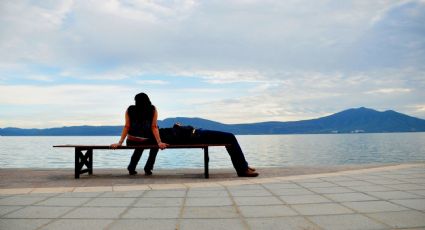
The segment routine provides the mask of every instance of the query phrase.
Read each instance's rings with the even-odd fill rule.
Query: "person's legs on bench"
[[[136,168],[139,161],[144,151],[144,149],[135,149],[130,161],[130,162],[127,168],[129,172],[130,175],[134,175],[137,174]],[[157,154],[159,150],[158,148],[152,148],[150,150],[148,159],[145,165],[144,170],[146,175],[152,175],[152,171],[156,158]],[[143,142],[133,141],[127,140],[127,146],[137,146],[143,144],[153,144],[153,142],[151,141]]]
[[[145,165],[144,170],[146,175],[152,175],[152,171],[154,166],[157,154],[159,150],[158,148],[151,148],[150,150],[148,159]]]
[[[248,166],[248,162],[246,160],[243,152],[234,134],[226,132],[217,131],[211,130],[197,129],[195,132],[194,140],[199,143],[214,144],[229,144],[229,146],[226,146],[227,151],[231,158],[232,163],[239,176],[244,176],[253,177],[258,176],[258,173],[255,173],[253,169]]]
[[[134,175],[137,174],[137,171],[135,170],[140,159],[143,153],[144,149],[135,149],[132,156],[129,164],[127,168],[129,172],[130,175]],[[127,144],[128,146],[128,143]]]

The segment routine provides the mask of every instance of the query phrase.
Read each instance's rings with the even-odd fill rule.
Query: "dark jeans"
[[[229,144],[229,146],[226,146],[227,151],[230,156],[233,165],[235,169],[238,173],[242,173],[246,171],[248,167],[248,164],[245,158],[241,148],[234,134],[226,132],[217,131],[211,130],[197,129],[195,132],[192,143],[219,144]]]
[[[135,149],[130,162],[127,168],[130,172],[136,171],[135,170],[140,159],[143,153],[144,149]],[[152,170],[154,166],[155,161],[159,148],[151,148],[149,154],[149,156],[144,168],[146,170]],[[143,143],[140,142],[127,140],[127,142],[126,142],[128,146],[134,146],[141,145]],[[143,142],[144,145],[145,144],[156,144],[154,141],[150,140],[146,141],[148,142]]]

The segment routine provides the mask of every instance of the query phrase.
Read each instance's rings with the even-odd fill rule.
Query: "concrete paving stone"
[[[24,194],[14,195],[17,197],[53,197],[61,194],[63,193],[27,193],[29,194]],[[34,190],[36,190],[35,188]]]
[[[350,180],[371,180],[388,179],[386,178],[381,176],[366,174],[361,174],[357,175],[352,175],[348,176],[353,179]]]
[[[150,189],[152,188],[147,185],[143,185],[135,184],[131,185],[125,184],[127,185],[114,185],[112,188],[113,192],[128,192],[135,191],[135,192],[139,191],[152,190]],[[106,191],[105,193],[107,193]]]
[[[234,201],[235,201],[237,205],[277,205],[282,204],[284,203],[275,197],[269,196],[271,197],[234,197]]]
[[[303,215],[325,215],[344,214],[349,214],[354,212],[350,210],[349,209],[339,204],[333,203],[322,203],[320,204],[302,204],[292,205],[291,207]]]
[[[332,201],[320,195],[302,195],[298,196],[280,196],[280,200],[281,198],[285,203],[290,204],[300,204],[319,203],[327,203],[332,202]]]
[[[223,206],[221,207],[185,207],[183,211],[183,218],[194,218],[198,219],[207,218],[238,218],[238,215],[235,208],[232,206]]]
[[[311,230],[317,230],[320,228],[319,227],[313,224],[304,218],[302,217],[296,216],[292,216],[294,217],[286,217],[264,218],[247,218],[246,220],[248,224],[251,229],[262,230],[278,229],[281,230],[292,230],[297,229],[302,230],[300,229]]]
[[[103,192],[68,192],[59,195],[56,197],[90,197],[92,198],[97,197],[103,194]]]
[[[211,189],[209,190],[218,189],[223,189],[223,186],[217,183],[213,182],[200,182],[202,183],[196,182],[193,182],[189,183],[183,183],[187,188],[194,189]]]
[[[422,178],[412,178],[404,179],[402,180],[406,182],[405,183],[407,182],[408,183],[423,184],[421,185],[425,184],[425,177],[424,179],[422,174]]]
[[[74,219],[72,218],[84,219],[88,219],[109,218],[118,218],[126,209],[126,207],[79,207],[63,216],[62,218],[67,218]]]
[[[59,219],[55,221],[42,228],[44,230],[58,230],[56,229],[65,230],[76,230],[74,229],[83,230],[104,229],[113,222],[113,220],[103,219],[83,219],[76,221],[78,220],[68,219]]]
[[[233,204],[232,200],[228,197],[206,197],[200,198],[188,197],[190,198],[186,198],[186,201],[185,206],[224,206],[233,205]]]
[[[18,230],[16,229],[23,230],[33,230],[37,229],[52,220],[48,219],[0,219],[0,229],[5,230]]]
[[[425,199],[400,199],[396,200],[392,200],[390,201],[407,207],[408,207],[413,209],[425,211]]]
[[[425,196],[425,190],[408,190],[410,191],[405,191],[413,194],[421,195],[419,196]]]
[[[301,183],[320,183],[325,182],[320,178],[309,178],[307,179],[301,179],[292,181],[292,182],[300,184]]]
[[[41,201],[47,198],[45,197],[35,197],[17,196],[14,196],[10,197],[4,198],[0,200],[0,205],[31,205]]]
[[[118,191],[120,192],[115,191],[113,192],[106,192],[99,196],[100,197],[107,197],[124,198],[136,198],[142,196],[142,193],[143,195],[144,191]]]
[[[408,183],[405,184],[388,185],[386,185],[386,186],[399,190],[405,191],[410,190],[424,190],[425,188],[425,186],[416,184]]]
[[[186,195],[186,190],[149,190],[144,193],[142,197],[157,197],[161,198],[166,197],[185,197]]]
[[[227,189],[231,191],[238,190],[256,190],[265,189],[259,184],[248,184],[246,185],[229,186],[228,185]]]
[[[265,187],[272,190],[279,189],[302,189],[302,187],[294,183],[267,183],[265,184],[261,184]]]
[[[310,190],[317,193],[322,194],[326,194],[343,193],[347,193],[354,192],[354,191],[345,187],[325,187],[321,188],[312,188],[308,189]]]
[[[350,187],[350,189],[361,192],[379,191],[395,191],[396,189],[384,186],[385,185],[371,185],[367,186],[358,186]]]
[[[84,206],[89,207],[125,207],[130,205],[137,199],[135,198],[93,198],[93,199],[83,205]]]
[[[389,227],[360,214],[347,214],[345,215],[336,215],[314,216],[309,216],[308,219],[309,219],[318,225],[322,228],[328,230],[338,230],[342,229],[347,230],[363,230],[382,229],[386,229]]]
[[[320,183],[312,182],[306,183],[302,182],[304,183],[297,183],[300,185],[307,188],[316,188],[331,187],[335,187],[336,185],[332,183],[328,182],[318,182]]]
[[[284,183],[276,177],[267,178],[265,177],[258,177],[260,178],[256,177],[258,178],[252,178],[249,180],[256,184],[273,183],[277,183],[281,182]]]
[[[92,198],[80,198],[62,197],[53,197],[46,200],[39,202],[36,204],[34,205],[41,206],[80,206],[87,202],[87,201],[91,199]]]
[[[400,212],[384,212],[368,214],[368,216],[369,216],[386,224],[389,225],[394,228],[412,228],[419,227],[424,228],[425,226],[425,215],[423,212],[415,211],[402,211]]]
[[[196,187],[194,186],[189,188],[189,192],[206,191],[227,191],[225,187],[221,186],[215,186],[207,187],[209,186],[203,187]]]
[[[2,216],[9,213],[17,210],[25,206],[0,206],[0,216]]]
[[[132,208],[127,211],[127,212],[121,217],[125,219],[132,218],[138,218],[159,219],[175,219],[179,217],[180,209],[180,207],[148,207],[146,208]]]
[[[370,180],[363,180],[365,181],[373,184],[382,185],[386,185],[401,184],[406,183],[406,182],[398,180],[392,179],[386,179],[372,180],[368,179]]]
[[[412,178],[415,178],[415,176],[409,173],[405,174],[399,174],[387,175],[384,177],[392,179],[401,180]]]
[[[177,183],[170,184],[166,183],[168,184],[149,184],[149,187],[153,190],[175,190],[180,189],[185,190],[186,188],[187,187],[183,184]]]
[[[418,198],[422,198],[421,196],[416,194],[410,193],[403,191],[383,191],[379,192],[368,192],[366,193],[372,196],[378,197],[378,198],[387,200],[390,199],[403,199]]]
[[[95,186],[93,187],[77,187],[73,190],[74,194],[76,192],[106,192],[111,191],[113,190],[112,186]]]
[[[176,197],[178,198],[160,198],[162,199],[156,198],[139,198],[135,204],[133,205],[136,207],[179,207],[183,205],[183,202],[184,198],[180,197]]]
[[[314,193],[308,190],[303,188],[298,188],[300,189],[271,189],[270,191],[274,194],[279,196],[290,195],[305,195],[314,194]]]
[[[257,183],[252,182],[250,179],[246,178],[245,179],[235,180],[228,180],[218,181],[217,183],[222,186],[227,187],[238,186],[242,185],[257,184]]]
[[[264,189],[259,189],[255,190],[230,190],[231,195],[234,196],[272,196],[272,194],[268,191]]]
[[[378,199],[371,196],[369,196],[363,193],[342,193],[338,194],[329,194],[323,195],[337,202],[357,201],[365,201],[374,200],[378,200]]]
[[[131,229],[136,230],[136,229],[157,230],[167,230],[176,229],[177,221],[177,219],[120,219],[115,222],[110,226],[107,228],[113,230]]]
[[[180,228],[178,229],[185,230],[200,230],[198,229],[207,230],[226,230],[230,229],[235,230],[242,230],[246,229],[244,226],[243,222],[239,219],[183,219],[180,224]]]
[[[187,196],[188,197],[228,197],[229,195],[227,191],[225,190],[192,190],[192,189],[188,191]]]
[[[4,216],[3,218],[57,218],[73,209],[73,207],[54,207],[32,206],[28,206],[13,212],[12,212]]]
[[[324,181],[332,182],[345,181],[352,181],[353,179],[353,178],[346,176],[330,176],[332,177],[328,177],[320,178]]]
[[[10,189],[0,189],[0,194],[3,195],[11,195],[24,194],[28,194],[34,189],[32,188],[12,188]]]
[[[264,205],[262,206],[239,206],[239,209],[244,217],[250,218],[261,217],[274,217],[289,216],[293,216],[298,215],[297,213],[287,206],[285,205]]]
[[[408,210],[407,208],[391,203],[387,201],[363,201],[361,202],[349,202],[341,203],[344,205],[359,212],[364,213],[380,212],[395,211],[399,211]]]
[[[366,186],[375,185],[373,184],[372,183],[359,180],[354,180],[352,181],[344,181],[332,182],[334,183],[341,186],[349,187]]]
[[[75,188],[71,187],[50,187],[46,188],[36,188],[31,191],[31,194],[37,194],[44,193],[53,194],[57,194],[65,192],[70,192]]]

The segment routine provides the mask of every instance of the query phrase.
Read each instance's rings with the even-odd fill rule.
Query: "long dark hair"
[[[143,93],[140,93],[135,96],[135,109],[131,109],[129,112],[130,119],[134,119],[140,121],[151,121],[153,117],[153,113],[155,108],[152,104],[147,94]]]

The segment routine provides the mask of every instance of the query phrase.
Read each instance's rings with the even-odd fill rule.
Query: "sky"
[[[13,1],[0,1],[0,127],[43,128],[82,125],[123,125],[125,109],[134,102],[134,94],[146,92],[158,109],[160,119],[175,117],[199,117],[229,124],[268,121],[289,121],[309,119],[329,115],[349,108],[366,107],[381,111],[392,110],[425,119],[425,0],[284,0],[229,0],[224,1],[168,0],[153,1],[105,0],[51,0],[35,1],[17,0]]]

